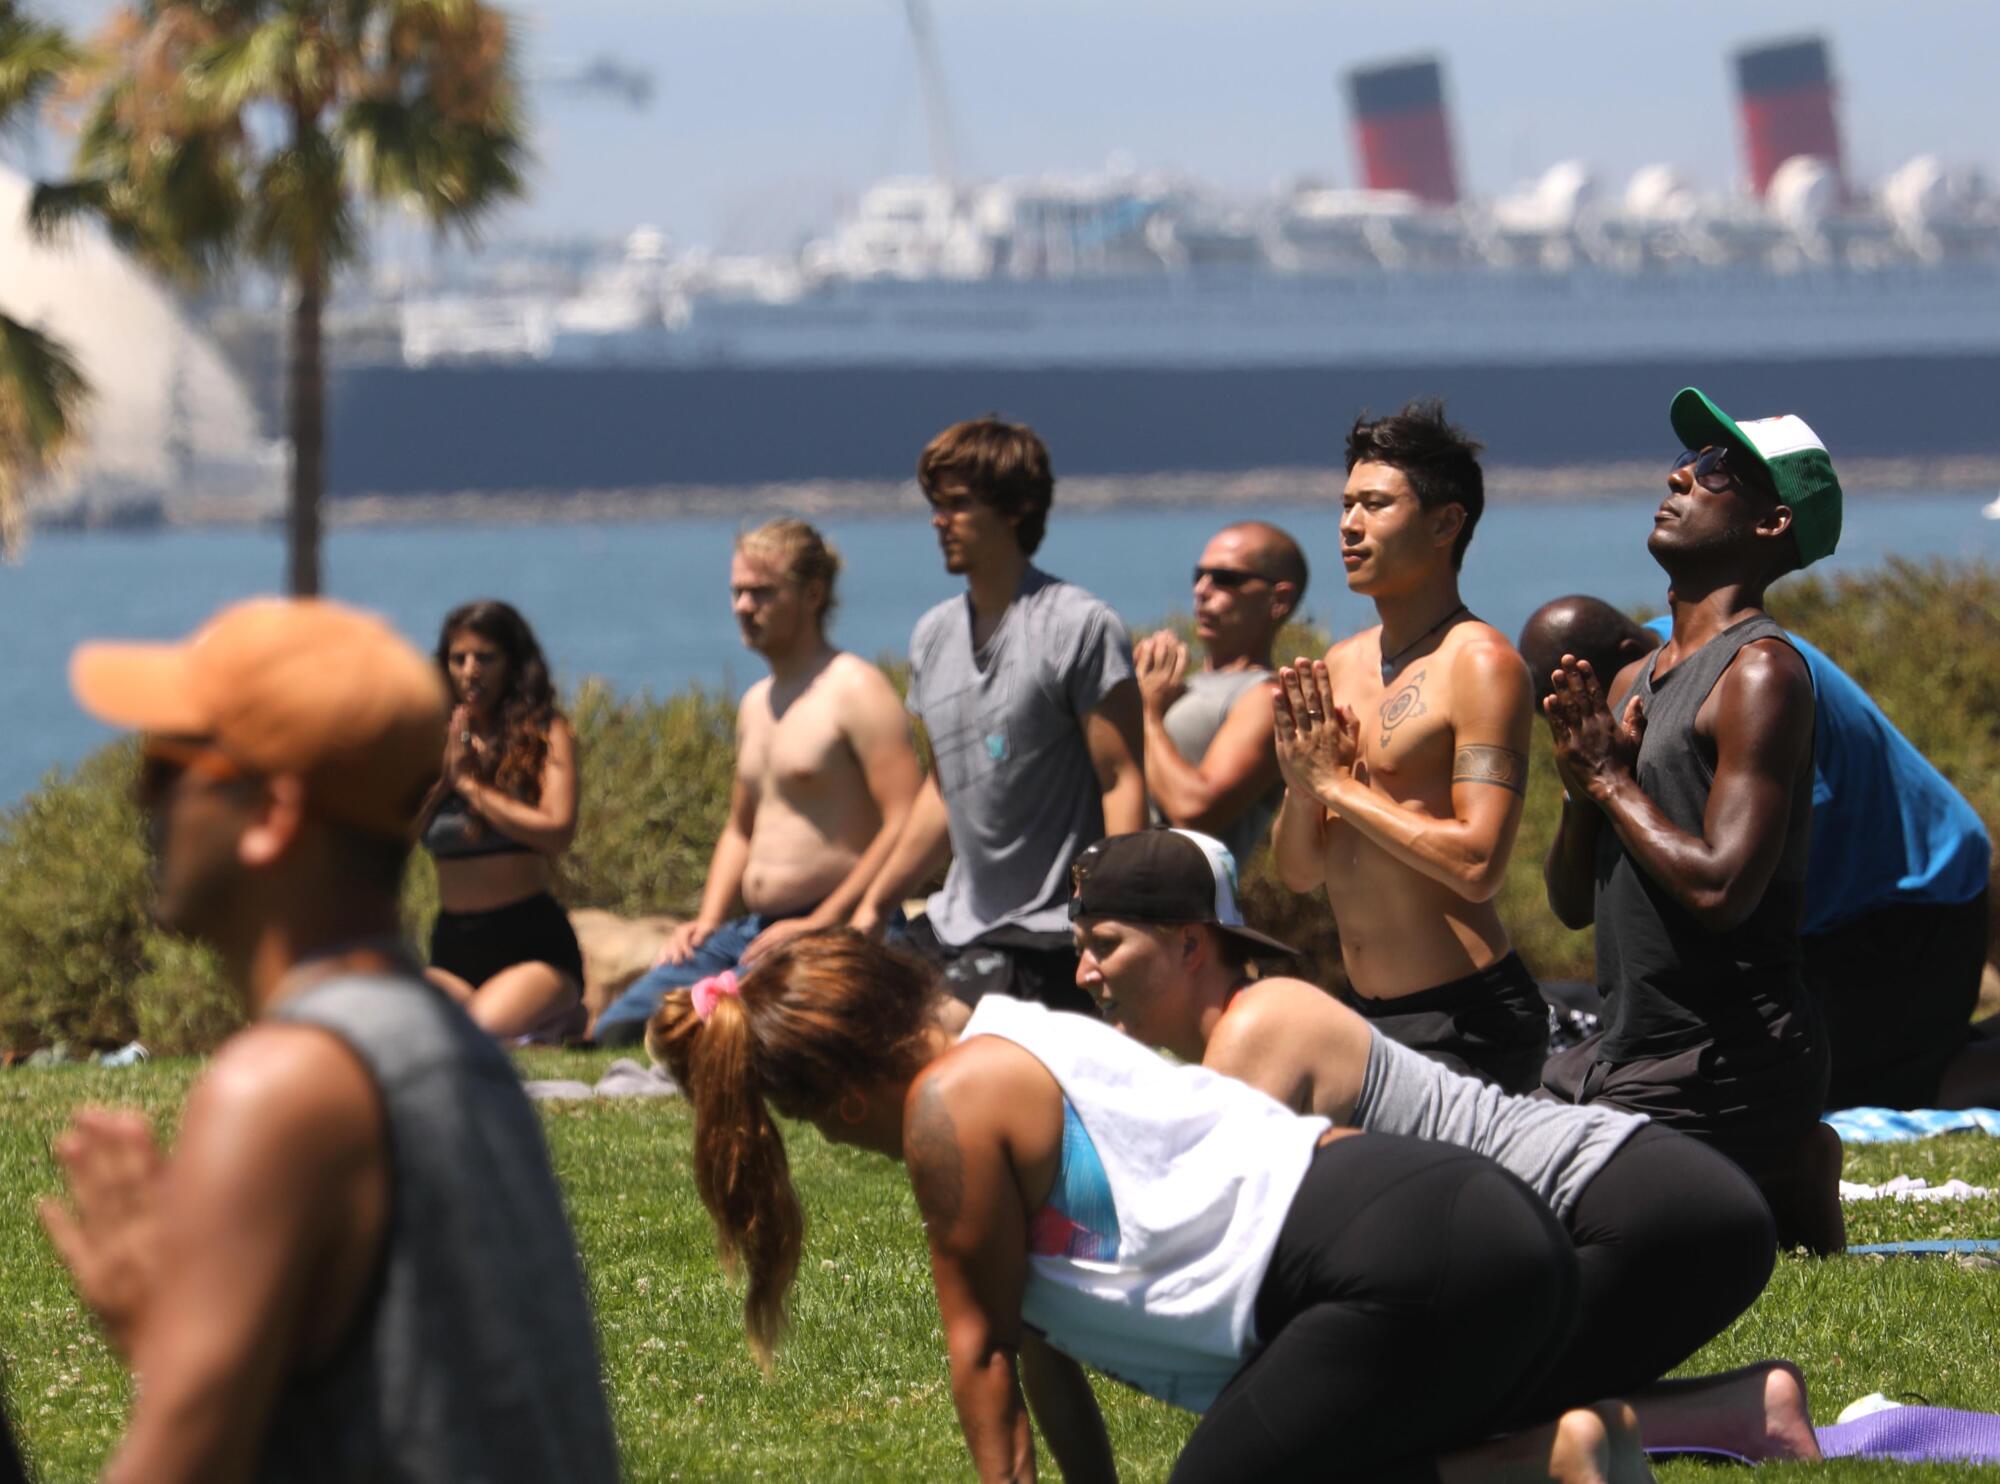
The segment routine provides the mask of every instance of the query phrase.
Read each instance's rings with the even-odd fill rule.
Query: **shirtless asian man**
[[[1445,421],[1441,404],[1419,403],[1375,422],[1357,421],[1349,435],[1341,536],[1348,587],[1373,599],[1382,622],[1334,646],[1323,660],[1283,668],[1275,695],[1277,753],[1288,791],[1274,830],[1274,863],[1292,891],[1325,890],[1334,909],[1353,1006],[1391,1039],[1517,1093],[1537,1087],[1547,1042],[1547,1013],[1536,983],[1510,945],[1495,904],[1521,817],[1532,713],[1527,669],[1504,635],[1470,615],[1459,594],[1458,569],[1484,505],[1478,445]]]
[[[697,916],[673,931],[658,964],[601,1013],[593,1034],[601,1044],[635,1044],[665,993],[749,960],[802,933],[845,922],[892,848],[919,787],[920,772],[901,701],[878,668],[827,643],[824,624],[833,604],[838,558],[814,527],[782,518],[739,537],[731,568],[732,606],[746,645],[763,655],[772,673],[746,691],[738,711],[737,765],[727,822],[715,847]]]

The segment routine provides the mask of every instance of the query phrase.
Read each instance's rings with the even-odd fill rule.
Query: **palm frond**
[[[188,96],[198,107],[233,116],[251,103],[282,98],[299,83],[297,65],[304,33],[296,16],[281,14],[243,31],[234,33],[204,49],[192,62],[184,74]]]
[[[0,0],[0,128],[6,127],[18,111],[24,109],[80,59],[80,54],[60,29],[31,21],[9,0]]]
[[[38,466],[53,458],[75,433],[77,417],[86,395],[86,383],[72,356],[58,341],[38,330],[0,313],[0,410],[0,427],[6,428],[9,442],[19,441],[19,447],[10,451],[17,457],[24,456]]]
[[[357,245],[345,187],[342,156],[325,133],[314,131],[271,154],[257,174],[247,224],[247,245],[253,254],[287,273],[305,268],[325,271],[351,259]]]
[[[80,413],[89,393],[73,358],[56,340],[0,313],[0,556],[15,560],[25,529],[25,492],[28,482],[45,469],[76,435]]]

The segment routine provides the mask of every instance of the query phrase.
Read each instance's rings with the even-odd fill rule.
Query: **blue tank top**
[[[1787,634],[1808,665],[1816,698],[1812,824],[1802,932],[1817,935],[1894,902],[1957,905],[1985,893],[1993,848],[1980,817],[1944,776],[1919,753],[1856,682],[1809,642]],[[1646,626],[1663,637],[1671,632],[1671,619],[1660,617]]]
[[[1058,1174],[1046,1202],[1030,1221],[1029,1248],[1031,1255],[1112,1262],[1119,1255],[1118,1218],[1106,1171],[1093,1140],[1066,1094],[1062,1101],[1064,1124]]]

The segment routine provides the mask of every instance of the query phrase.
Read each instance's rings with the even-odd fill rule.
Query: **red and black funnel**
[[[1840,175],[1842,163],[1827,45],[1822,38],[1813,37],[1757,46],[1740,51],[1735,56],[1746,157],[1751,183],[1759,197],[1766,195],[1773,175],[1787,159],[1804,154],[1826,161]]]
[[[1431,57],[1351,70],[1346,77],[1356,143],[1365,184],[1369,189],[1409,191],[1432,205],[1456,204],[1459,194],[1439,61]]]

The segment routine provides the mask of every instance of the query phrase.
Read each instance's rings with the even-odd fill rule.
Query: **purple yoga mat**
[[[1925,1406],[1904,1406],[1873,1413],[1851,1422],[1817,1427],[1814,1432],[1826,1458],[1860,1457],[1912,1462],[1965,1462],[2000,1463],[2000,1415]],[[1692,1447],[1675,1449],[1646,1449],[1653,1457],[1688,1456],[1718,1458],[1749,1464],[1751,1459],[1724,1449]]]
[[[1885,1458],[1911,1462],[1926,1461],[2000,1463],[2000,1415],[1924,1406],[1905,1406],[1873,1413],[1851,1422],[1816,1428],[1817,1439],[1825,1456]]]

